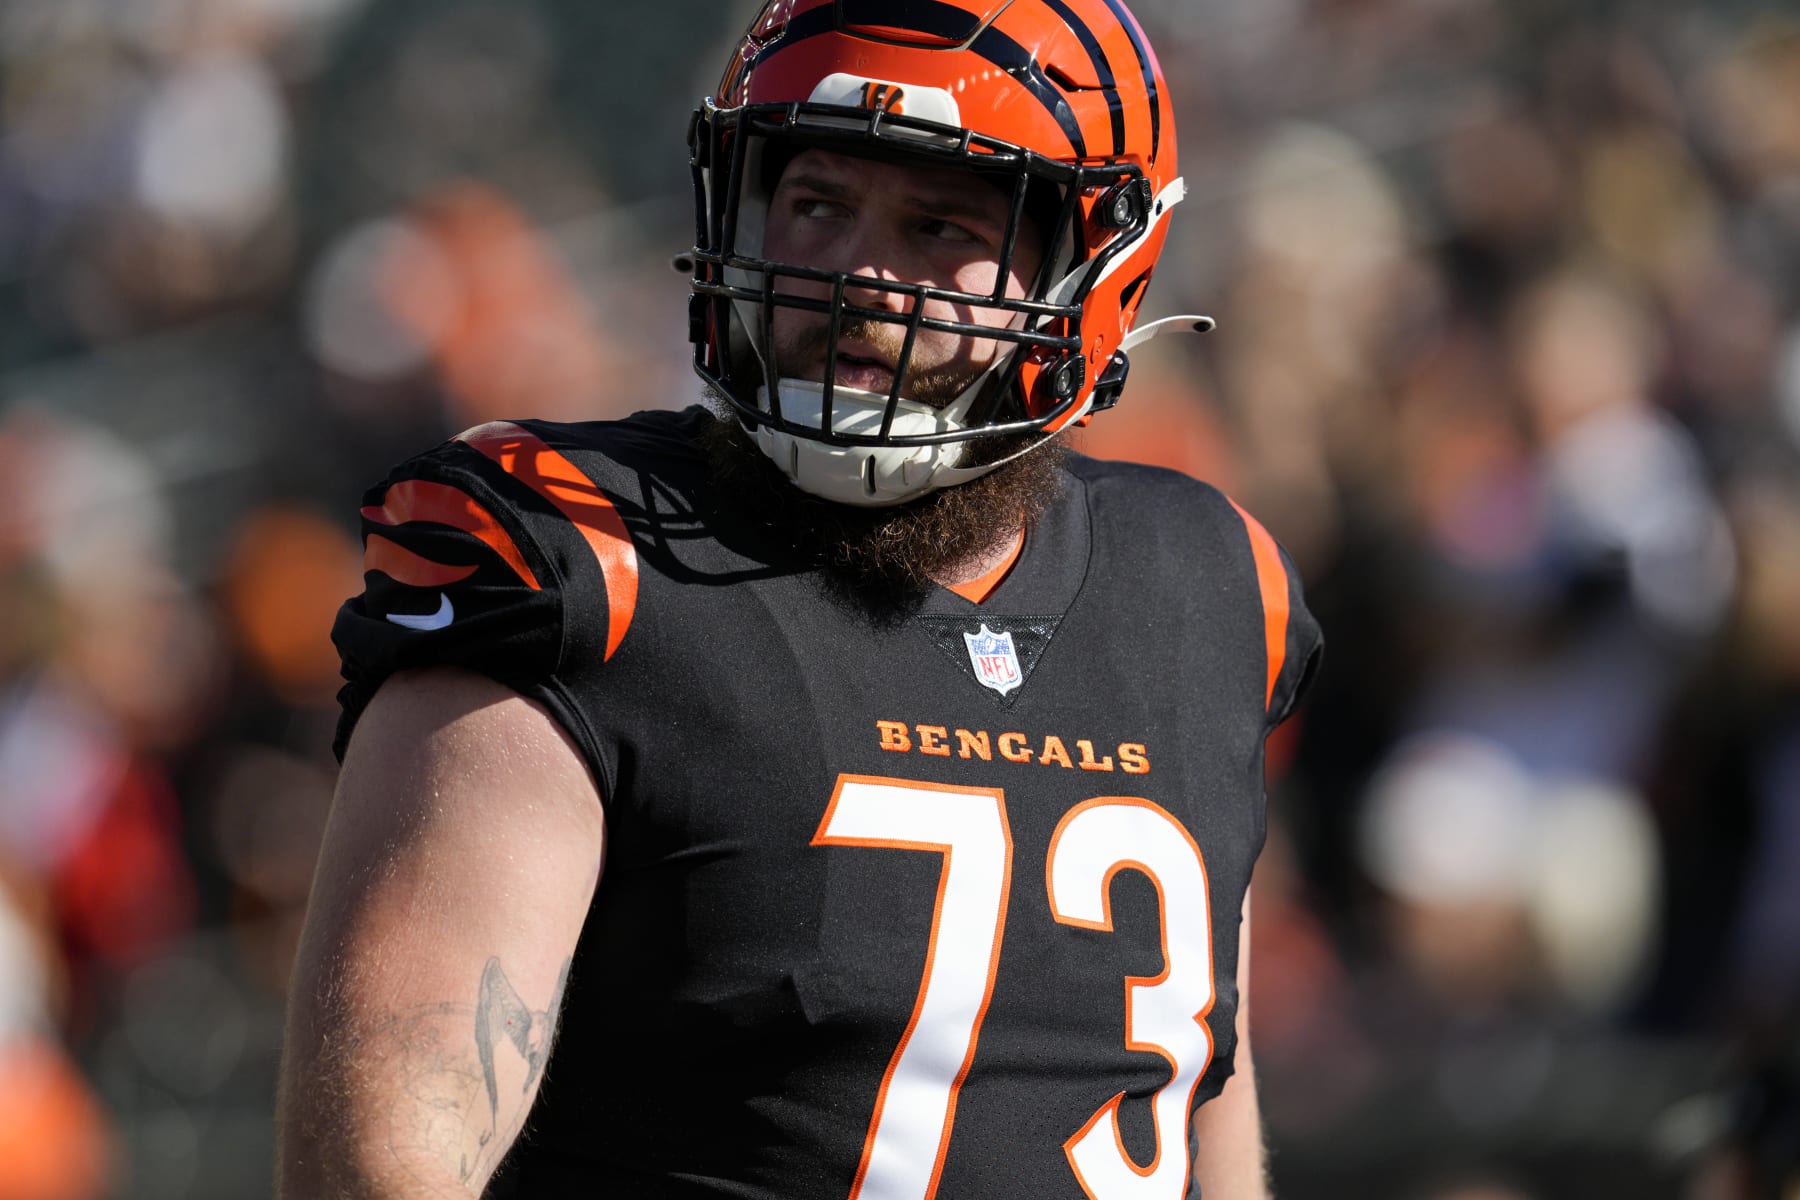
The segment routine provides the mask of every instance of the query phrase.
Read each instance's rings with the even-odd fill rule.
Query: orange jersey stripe
[[[1265,705],[1271,704],[1274,689],[1285,662],[1286,636],[1289,614],[1288,581],[1276,542],[1258,522],[1233,500],[1233,506],[1244,521],[1251,545],[1264,610],[1267,653],[1267,689]]]
[[[388,487],[381,507],[365,507],[360,511],[367,520],[390,527],[418,521],[444,525],[473,535],[493,549],[534,591],[542,587],[512,538],[487,510],[464,492],[452,486],[421,480],[403,480]]]
[[[1024,543],[1024,535],[1022,529],[1014,538],[1010,549],[1005,558],[989,571],[975,579],[948,586],[948,590],[973,603],[983,603],[996,589],[1020,558]]]
[[[364,571],[379,571],[403,584],[423,588],[436,588],[460,581],[475,573],[477,567],[472,565],[456,567],[438,563],[417,554],[379,534],[370,534],[366,541],[364,555]]]
[[[610,659],[622,641],[634,615],[638,588],[638,564],[635,549],[623,520],[608,497],[569,460],[526,429],[508,422],[490,422],[458,436],[549,501],[581,531],[601,568],[610,608],[605,658]]]

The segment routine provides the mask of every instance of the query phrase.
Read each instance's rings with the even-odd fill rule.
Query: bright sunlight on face
[[[809,148],[790,161],[772,196],[764,240],[764,254],[773,261],[976,294],[993,294],[1011,207],[1010,197],[998,187],[965,172],[882,163]],[[922,329],[916,338],[902,390],[905,397],[941,406],[958,396],[1001,352],[1004,342]],[[906,333],[904,322],[846,319],[839,335],[833,378],[838,385],[884,394],[890,389]],[[778,306],[775,316],[775,349],[781,375],[821,382],[827,349],[827,315]],[[1042,259],[1042,235],[1030,222],[1024,222],[1005,283],[1005,297],[1022,298]],[[1020,323],[1023,318],[986,307],[931,300],[923,316],[999,328]],[[849,304],[902,316],[911,314],[912,297],[875,288],[849,288],[844,295]],[[830,284],[783,278],[778,290],[814,299],[830,299]]]

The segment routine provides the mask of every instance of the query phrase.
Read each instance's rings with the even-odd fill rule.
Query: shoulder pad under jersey
[[[497,422],[477,427],[396,467],[383,482],[366,493],[361,511],[364,546],[364,592],[343,604],[332,631],[346,677],[336,749],[341,756],[355,722],[382,681],[399,669],[450,665],[475,671],[559,710],[564,704],[557,674],[575,654],[607,659],[616,652],[631,623],[637,595],[637,555],[623,521],[606,494],[546,437],[555,427]]]

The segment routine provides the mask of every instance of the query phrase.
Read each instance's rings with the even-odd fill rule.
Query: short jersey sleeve
[[[340,758],[357,719],[383,681],[398,670],[429,666],[456,666],[476,671],[530,696],[554,677],[561,659],[564,618],[561,581],[482,460],[455,442],[402,464],[365,495],[361,510],[364,557],[363,592],[342,605],[332,631],[346,682],[339,696],[342,712],[335,747]]]
[[[1266,664],[1266,727],[1271,731],[1292,713],[1310,684],[1322,657],[1323,639],[1319,625],[1306,606],[1300,577],[1288,556],[1255,518],[1234,503],[1248,536],[1262,602]]]
[[[1283,635],[1284,647],[1281,668],[1277,673],[1269,696],[1268,723],[1271,730],[1291,715],[1309,688],[1322,659],[1324,640],[1320,626],[1306,605],[1301,581],[1298,573],[1284,551],[1281,555],[1285,585],[1288,589],[1289,603],[1287,625]]]
[[[334,748],[340,759],[358,719],[384,679],[408,668],[451,666],[478,672],[544,705],[570,733],[601,780],[600,752],[562,678],[570,659],[602,661],[618,646],[635,592],[635,563],[629,540],[603,494],[533,427],[497,423],[471,431],[397,467],[362,500],[364,591],[342,605],[332,631],[346,682],[340,693],[341,714]]]

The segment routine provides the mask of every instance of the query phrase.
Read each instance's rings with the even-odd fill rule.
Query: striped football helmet
[[[1182,199],[1173,113],[1162,71],[1143,31],[1120,0],[772,0],[763,6],[736,49],[716,91],[695,114],[690,133],[697,214],[690,322],[696,369],[791,480],[810,493],[858,506],[900,503],[968,479],[1116,403],[1128,369],[1127,349],[1164,328],[1210,328],[1208,318],[1186,317],[1133,329],[1175,205]],[[783,165],[806,148],[909,166],[965,171],[1002,191],[1010,216],[998,245],[998,283],[986,295],[769,259],[762,251],[769,199]],[[907,397],[908,367],[916,338],[925,330],[1006,344],[957,397],[935,405]],[[902,349],[885,396],[834,380],[838,336],[846,318],[900,325]],[[825,314],[829,349],[820,382],[782,377],[774,346],[775,314],[784,308]],[[1026,221],[1034,222],[1042,260],[1023,297],[1007,294],[1007,281]],[[902,298],[874,307],[854,302],[871,294]],[[1005,456],[979,442],[1009,435]]]

